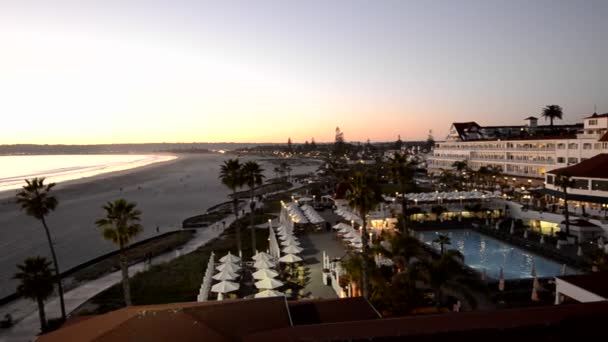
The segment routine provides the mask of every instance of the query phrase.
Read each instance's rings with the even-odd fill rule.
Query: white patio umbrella
[[[300,253],[303,249],[303,248],[297,246],[291,245],[285,247],[281,250],[285,253],[292,254],[296,254]]]
[[[240,270],[240,266],[237,265],[232,263],[223,263],[216,267],[217,270],[220,271],[228,270],[233,272],[237,272]]]
[[[293,254],[287,254],[285,255],[279,259],[280,262],[289,263],[293,263],[298,262],[303,260],[302,258]]]
[[[241,261],[241,260],[238,256],[232,255],[229,251],[226,255],[221,258],[220,257],[220,262],[225,263],[229,262],[232,263],[236,263]]]
[[[233,280],[237,278],[238,276],[239,275],[235,272],[226,269],[216,274],[212,277],[213,279],[222,281],[225,280]]]
[[[221,293],[226,293],[238,290],[240,286],[239,284],[231,281],[222,281],[212,286],[211,290],[212,292]]]
[[[258,252],[251,258],[255,261],[262,259],[267,260],[267,261],[272,260],[272,256],[269,254],[265,252]]]
[[[266,278],[256,282],[255,285],[258,289],[272,289],[277,288],[283,285],[283,282],[273,278]]]
[[[281,245],[284,246],[288,246],[292,245],[296,246],[300,246],[300,245],[299,241],[294,239],[289,239],[291,240],[286,240],[281,242]]]
[[[262,298],[271,297],[284,296],[284,294],[282,292],[270,289],[265,290],[261,291],[254,295],[255,298]]]
[[[254,279],[261,280],[267,278],[273,278],[278,276],[278,272],[275,271],[270,269],[259,269],[259,270],[253,273],[252,275]]]
[[[296,238],[290,233],[284,233],[282,236],[281,233],[278,233],[279,239],[283,241],[286,241],[291,240]]]
[[[254,264],[254,268],[259,269],[266,269],[275,267],[275,264],[272,262],[268,260],[259,259],[261,260],[257,260]]]

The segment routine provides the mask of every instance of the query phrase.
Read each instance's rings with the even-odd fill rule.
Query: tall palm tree
[[[243,181],[247,184],[250,189],[250,207],[251,211],[250,216],[251,233],[252,241],[252,250],[254,254],[256,250],[256,238],[254,224],[254,211],[255,207],[254,196],[254,190],[256,186],[262,185],[264,177],[263,170],[257,162],[253,161],[249,161],[244,164],[242,168],[242,177]]]
[[[467,160],[463,160],[461,161],[455,161],[452,165],[456,170],[460,172],[465,171],[468,169],[468,164]]]
[[[379,202],[379,194],[377,190],[376,183],[371,177],[362,173],[358,172],[351,178],[349,183],[350,191],[347,195],[348,204],[357,211],[362,220],[362,262],[363,284],[363,295],[365,298],[369,298],[369,279],[368,266],[369,249],[367,227],[367,214],[376,207]]]
[[[444,252],[444,245],[449,245],[451,244],[451,240],[447,235],[443,234],[439,234],[437,238],[433,240],[433,243],[438,243],[440,246],[440,252],[443,256]]]
[[[55,196],[50,195],[51,190],[55,185],[55,183],[44,184],[44,178],[34,178],[31,180],[26,180],[26,184],[21,191],[16,194],[17,202],[26,213],[28,215],[40,220],[44,228],[51,253],[55,271],[61,310],[62,320],[66,320],[66,313],[63,295],[62,279],[61,279],[58,262],[49,229],[45,218],[50,212],[55,210],[58,204],[58,201]]]
[[[96,221],[96,225],[102,229],[102,236],[107,240],[111,241],[119,247],[120,255],[120,264],[122,276],[122,282],[124,299],[127,306],[132,305],[131,298],[129,281],[127,248],[134,237],[143,231],[143,226],[139,224],[141,213],[136,207],[136,203],[132,202],[128,202],[124,199],[118,199],[113,202],[109,202],[103,206],[105,213],[105,217]]]
[[[53,293],[53,272],[50,261],[43,257],[38,256],[36,257],[27,257],[23,263],[16,266],[20,270],[14,275],[14,279],[21,280],[16,290],[25,297],[36,300],[38,307],[41,331],[46,331],[46,317],[45,313],[44,302]]]
[[[566,232],[565,230],[566,237],[570,234],[569,227],[569,221],[568,198],[568,194],[567,189],[573,187],[575,182],[567,173],[561,173],[556,175],[556,180],[555,178],[554,184],[562,190],[564,199],[564,208],[565,206],[564,212],[565,222]]]
[[[541,116],[545,118],[550,120],[550,126],[553,127],[553,123],[554,119],[560,119],[560,121],[563,117],[563,113],[562,108],[558,105],[548,105],[542,109],[542,111]]]
[[[219,177],[222,183],[232,191],[233,213],[234,211],[235,218],[238,218],[238,198],[236,192],[238,187],[242,187],[244,183],[242,176],[242,166],[238,159],[230,159],[225,161],[221,168]],[[240,229],[240,225],[236,224],[236,232],[237,248],[240,254],[242,249],[241,246]]]
[[[399,184],[402,202],[402,208],[403,218],[402,222],[403,228],[403,234],[407,233],[407,218],[405,214],[407,210],[407,198],[405,194],[410,186],[412,185],[413,181],[415,162],[407,160],[407,157],[403,154],[395,153],[393,158],[389,159],[388,168],[390,177]]]

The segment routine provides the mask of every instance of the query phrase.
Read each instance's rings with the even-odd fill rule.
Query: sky
[[[341,127],[347,141],[381,141],[426,139],[430,129],[437,141],[444,138],[452,122],[476,121],[482,125],[522,124],[525,117],[539,114],[546,104],[562,105],[565,123],[578,122],[597,108],[598,113],[608,112],[608,0],[414,1],[401,0],[212,1],[136,1],[0,0],[0,144],[34,143],[47,144],[141,143],[146,142],[286,142],[289,136],[297,144],[313,138],[318,142],[333,141],[335,126]]]

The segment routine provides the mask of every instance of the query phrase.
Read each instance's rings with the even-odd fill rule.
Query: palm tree
[[[377,252],[388,258],[392,259],[396,266],[397,266],[398,272],[403,272],[409,264],[411,259],[419,256],[422,254],[422,250],[418,241],[418,240],[408,235],[402,234],[394,234],[388,238],[389,246],[391,248],[385,248],[382,244],[378,244],[374,252]]]
[[[456,170],[460,172],[465,171],[468,169],[468,164],[467,160],[463,160],[461,161],[455,161],[452,165]]]
[[[451,240],[448,236],[443,234],[439,234],[437,238],[433,240],[433,243],[438,243],[440,246],[440,252],[443,256],[444,252],[444,245],[449,245],[451,244]]]
[[[243,186],[242,171],[242,166],[238,159],[232,159],[225,161],[221,168],[219,177],[222,183],[232,191],[233,211],[236,219],[238,217],[238,198],[236,192],[239,187]],[[240,229],[240,225],[236,224],[236,232],[237,248],[240,254],[242,249],[241,246]]]
[[[456,250],[450,250],[441,255],[440,259],[429,261],[419,261],[416,263],[416,267],[424,280],[433,290],[435,294],[436,304],[439,307],[441,303],[442,292],[446,287],[458,288],[462,285],[458,283],[458,277],[460,273],[460,262],[463,258],[462,254]]]
[[[118,245],[120,254],[120,264],[122,275],[122,282],[124,299],[127,306],[131,305],[131,298],[129,281],[127,248],[134,237],[143,231],[143,226],[139,224],[141,212],[135,208],[137,203],[128,202],[124,199],[118,199],[103,206],[106,216],[100,219],[95,222],[98,227],[102,229],[102,234],[104,238]]]
[[[553,123],[554,119],[559,119],[561,120],[563,116],[563,112],[561,107],[558,105],[548,105],[542,109],[542,111],[541,116],[545,118],[545,120],[549,119],[550,121],[550,126],[553,127]]]
[[[368,299],[369,297],[368,251],[369,252],[368,236],[366,224],[367,224],[367,214],[376,207],[379,202],[376,184],[372,178],[366,175],[358,172],[351,178],[349,183],[350,187],[350,191],[347,196],[348,204],[357,211],[362,220],[362,262],[363,284],[363,296]]]
[[[393,157],[389,161],[388,166],[390,177],[399,184],[401,193],[403,218],[402,222],[403,228],[403,233],[407,234],[407,219],[405,215],[407,208],[407,198],[405,194],[408,189],[411,185],[413,181],[415,162],[408,161],[406,156],[396,152]]]
[[[31,180],[26,180],[26,184],[21,191],[16,194],[17,202],[26,213],[28,215],[40,220],[44,228],[51,253],[55,271],[61,310],[62,320],[66,320],[66,314],[63,293],[62,280],[60,274],[59,267],[49,228],[46,222],[45,218],[50,212],[55,210],[58,204],[56,197],[50,195],[50,192],[55,185],[55,183],[44,184],[44,178],[34,178]]]
[[[53,272],[50,261],[43,257],[38,256],[36,257],[30,257],[26,258],[23,264],[17,265],[19,272],[14,275],[14,279],[19,279],[20,283],[17,288],[18,293],[27,298],[36,300],[38,307],[41,331],[46,331],[46,317],[45,313],[44,302],[53,293]]]
[[[251,211],[250,215],[250,219],[252,242],[252,250],[254,254],[256,250],[256,239],[254,223],[254,211],[255,207],[254,198],[254,190],[256,186],[262,185],[264,177],[263,170],[257,162],[253,161],[249,161],[243,165],[242,170],[242,177],[243,181],[247,184],[250,189],[250,207]]]
[[[567,189],[573,187],[575,182],[571,178],[567,173],[561,173],[556,175],[556,178],[553,184],[558,187],[562,190],[564,199],[564,208],[565,206],[564,212],[565,222],[566,232],[565,230],[566,238],[569,234],[569,222],[568,199],[568,194]]]

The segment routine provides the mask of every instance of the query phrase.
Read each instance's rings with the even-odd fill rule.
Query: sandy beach
[[[47,221],[51,230],[61,269],[66,270],[92,258],[114,250],[114,245],[102,239],[94,221],[104,215],[101,206],[108,201],[123,197],[128,200],[137,202],[138,208],[143,212],[142,223],[145,229],[138,239],[146,238],[157,234],[156,227],[162,232],[174,229],[180,229],[181,223],[185,218],[202,213],[211,206],[227,199],[228,190],[218,181],[220,166],[223,161],[235,156],[219,154],[201,154],[199,155],[183,155],[172,161],[142,167],[58,184],[55,193],[60,202],[57,210],[49,215]],[[15,291],[16,282],[11,279],[15,271],[15,265],[23,261],[26,257],[38,255],[49,256],[49,249],[40,222],[24,214],[17,206],[9,193],[4,195],[0,201],[0,283],[0,298]],[[295,167],[293,174],[312,171],[317,167]],[[272,166],[262,164],[268,177],[273,177]]]

